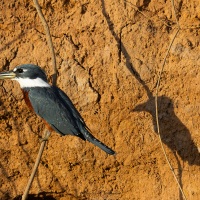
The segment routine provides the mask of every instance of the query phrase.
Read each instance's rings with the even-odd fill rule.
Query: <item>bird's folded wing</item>
[[[68,134],[77,135],[78,137],[79,133],[78,128],[70,109],[64,104],[63,103],[59,96],[56,95],[55,91],[50,88],[34,88],[36,89],[32,89],[29,91],[29,95],[30,101],[35,112],[42,118],[51,125],[54,130],[64,135]]]

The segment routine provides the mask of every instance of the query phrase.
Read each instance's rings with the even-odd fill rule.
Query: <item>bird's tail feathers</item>
[[[110,148],[97,139],[89,132],[89,128],[85,127],[84,133],[85,139],[98,147],[107,153],[111,155],[115,155],[115,152]]]

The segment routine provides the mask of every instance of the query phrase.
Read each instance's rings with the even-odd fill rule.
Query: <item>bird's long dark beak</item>
[[[16,77],[16,74],[12,71],[9,71],[5,72],[1,72],[0,75],[0,79],[12,79]]]

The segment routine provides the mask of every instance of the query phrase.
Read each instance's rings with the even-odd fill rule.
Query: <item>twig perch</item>
[[[39,165],[44,149],[45,146],[47,141],[45,140],[44,139],[41,143],[39,151],[37,156],[36,161],[32,170],[32,173],[30,177],[27,185],[23,195],[22,198],[22,200],[26,200],[27,197],[33,181]],[[45,135],[44,137],[48,137],[50,136],[50,132],[48,130],[47,132],[46,130]]]
[[[40,7],[37,0],[33,0],[34,3],[39,16],[41,20],[45,30],[48,44],[51,52],[52,62],[53,69],[54,71],[52,84],[55,85],[56,85],[57,78],[57,74],[56,59],[54,50],[52,40],[50,33],[50,31],[47,23],[44,17]],[[36,173],[42,156],[47,140],[43,140],[41,143],[37,158],[30,177],[27,185],[23,195],[22,198],[22,200],[26,200],[28,196],[30,189]],[[44,138],[48,138],[50,136],[50,132],[46,130]]]
[[[52,62],[53,69],[54,69],[53,80],[52,84],[55,85],[56,85],[57,78],[57,74],[56,59],[55,53],[52,40],[50,32],[48,25],[46,21],[39,5],[38,0],[33,0],[34,3],[39,16],[44,27],[46,34],[48,45],[51,52]]]

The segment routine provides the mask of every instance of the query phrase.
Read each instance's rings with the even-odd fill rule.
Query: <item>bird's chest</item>
[[[23,90],[22,90],[25,102],[31,111],[34,111],[31,103],[29,98],[29,94],[28,93],[30,92]]]

